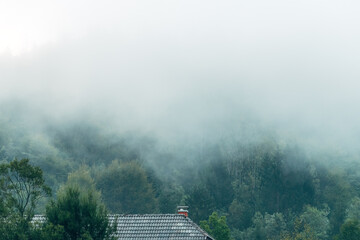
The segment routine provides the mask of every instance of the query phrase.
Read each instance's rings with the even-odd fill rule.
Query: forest
[[[0,240],[111,240],[115,227],[107,221],[108,214],[176,214],[177,206],[188,206],[189,218],[218,240],[360,240],[360,112],[355,109],[360,104],[360,13],[360,1],[320,0],[289,1],[285,0],[225,1],[193,0],[170,1],[162,0],[53,0],[0,0]],[[34,215],[42,215],[46,220],[44,224],[33,223]]]
[[[360,191],[359,156],[335,148],[326,152],[310,150],[294,142],[286,142],[274,134],[260,130],[250,130],[248,125],[241,131],[230,136],[172,143],[161,142],[153,134],[130,131],[120,133],[85,120],[46,124],[39,128],[30,128],[20,115],[3,112],[0,119],[0,154],[1,164],[7,164],[16,159],[29,159],[29,163],[40,168],[43,172],[45,184],[51,188],[53,195],[41,199],[34,210],[34,214],[44,214],[49,200],[54,199],[64,193],[63,186],[68,185],[75,179],[80,188],[91,189],[99,193],[108,212],[122,214],[175,213],[178,205],[189,205],[189,217],[195,222],[204,226],[204,220],[222,216],[230,230],[230,237],[223,238],[240,240],[253,239],[358,239],[360,232]]]

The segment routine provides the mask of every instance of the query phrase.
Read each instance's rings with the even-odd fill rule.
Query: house
[[[203,230],[188,217],[186,209],[180,208],[177,214],[147,214],[143,215],[137,214],[115,215],[109,215],[109,218],[112,223],[116,218],[118,224],[116,233],[117,239],[121,240],[130,239],[153,239],[188,240],[216,240]],[[44,216],[36,215],[33,221],[36,222],[41,222],[45,221]]]

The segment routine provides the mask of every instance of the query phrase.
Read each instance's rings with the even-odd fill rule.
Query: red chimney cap
[[[178,214],[185,215],[183,216],[188,217],[188,209],[187,211],[188,207],[189,206],[178,206],[177,208],[178,210]]]

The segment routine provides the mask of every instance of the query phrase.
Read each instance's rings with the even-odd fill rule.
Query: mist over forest
[[[360,233],[360,131],[358,106],[360,99],[358,92],[360,72],[357,64],[360,60],[359,3],[352,1],[262,1],[141,1],[55,1],[37,1],[0,2],[0,50],[0,163],[7,163],[15,159],[29,158],[31,164],[40,167],[55,196],[60,188],[76,176],[85,184],[93,183],[110,213],[174,213],[177,205],[189,205],[189,217],[197,223],[208,218],[214,212],[226,217],[232,239],[300,239],[308,233],[315,239],[342,239],[341,226],[355,222]],[[36,210],[39,214],[45,213],[45,199]]]

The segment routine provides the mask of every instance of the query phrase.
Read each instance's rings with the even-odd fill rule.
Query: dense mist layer
[[[77,3],[62,1],[51,4],[40,1],[32,3],[33,7],[23,15],[19,5],[11,2],[5,4],[1,11],[13,12],[13,16],[2,15],[5,21],[0,29],[1,34],[8,36],[0,44],[4,50],[0,57],[0,98],[3,107],[14,101],[26,103],[23,108],[12,108],[13,112],[33,122],[28,127],[35,128],[52,121],[94,121],[101,125],[112,126],[114,131],[137,130],[154,133],[167,138],[183,137],[192,139],[233,132],[245,125],[256,125],[274,132],[280,136],[316,146],[354,150],[359,142],[358,114],[355,108],[360,99],[357,93],[359,72],[356,64],[359,60],[359,31],[354,25],[360,20],[354,9],[360,6],[356,2],[325,1],[311,1],[291,2],[278,0],[270,2],[264,1],[241,2],[229,1],[166,2],[162,1],[113,1]]]

